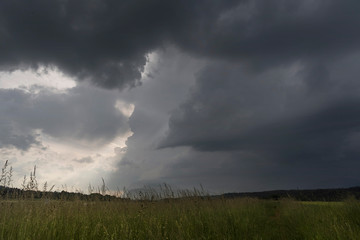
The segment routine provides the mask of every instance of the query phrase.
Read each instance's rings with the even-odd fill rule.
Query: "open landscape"
[[[351,239],[356,240],[360,238],[360,188],[274,191],[247,193],[230,193],[214,196],[210,195],[203,189],[181,190],[175,191],[168,185],[164,184],[156,190],[148,187],[134,192],[123,191],[116,196],[106,195],[106,186],[99,187],[99,192],[88,194],[79,193],[42,191],[38,190],[35,169],[25,187],[33,186],[33,189],[19,189],[6,186],[9,180],[10,173],[6,162],[2,172],[3,185],[0,189],[0,239],[145,239],[291,239]]]
[[[1,199],[0,204],[0,239],[125,239],[275,239],[351,239],[355,240],[360,239],[360,201],[353,199],[337,202],[302,202],[291,199],[269,200],[264,200],[253,198],[215,198],[195,196],[177,199],[149,200],[112,199],[107,201],[74,199],[70,200],[55,200],[50,198],[30,199]]]
[[[100,240],[104,239],[145,240],[251,239],[258,240],[360,240],[360,0],[0,0],[0,240]]]

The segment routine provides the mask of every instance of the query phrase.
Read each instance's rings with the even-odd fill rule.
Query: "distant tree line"
[[[219,196],[226,198],[249,197],[257,198],[262,199],[270,199],[277,200],[283,198],[291,198],[300,201],[341,201],[352,197],[356,199],[360,200],[360,187],[352,187],[348,188],[323,189],[303,190],[279,190],[271,191],[255,192],[233,193],[226,193]]]
[[[69,192],[63,191],[59,192],[53,191],[55,192],[49,192],[29,190],[24,190],[20,189],[0,186],[0,198],[5,199],[42,199],[61,200],[72,201],[76,200],[95,201],[107,201],[124,200],[123,198],[119,198],[115,196],[109,195],[103,195],[99,193],[84,194],[77,192]]]

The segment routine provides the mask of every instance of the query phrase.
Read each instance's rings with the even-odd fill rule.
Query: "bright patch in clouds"
[[[159,63],[160,59],[158,52],[154,51],[150,53],[146,56],[147,61],[144,67],[144,69],[141,74],[141,79],[143,83],[145,81],[152,77],[152,73]]]
[[[121,100],[117,100],[119,101],[116,101],[115,107],[122,113],[126,116],[129,117],[131,116],[135,108],[135,105],[134,104],[130,104],[125,102]]]
[[[57,89],[62,89],[60,90],[71,88],[76,86],[76,82],[74,80],[60,72],[57,68],[50,68],[40,67],[37,71],[31,70],[18,70],[11,72],[0,72],[0,88],[6,88],[4,89],[24,87],[29,87],[33,85],[38,85],[46,87],[49,87]]]
[[[15,126],[10,131],[10,135],[23,137],[27,134],[34,137],[36,143],[20,149],[15,145],[7,145],[0,150],[0,159],[9,160],[14,169],[14,186],[19,187],[25,174],[29,177],[29,172],[37,165],[37,176],[39,183],[44,184],[46,180],[49,186],[55,184],[55,189],[73,191],[79,189],[86,190],[89,183],[95,186],[100,183],[102,177],[106,178],[108,174],[117,170],[117,164],[126,152],[126,140],[133,134],[126,123],[134,110],[134,105],[121,99],[121,93],[115,90],[104,90],[84,84],[79,84],[56,69],[47,69],[43,68],[35,72],[30,70],[24,71],[15,71],[11,73],[0,73],[0,98],[7,100],[2,102],[2,108],[10,110],[6,117],[0,118],[0,124],[5,128],[8,122]],[[20,94],[24,100],[16,105],[10,105]],[[19,121],[19,116],[24,119]],[[20,126],[20,132],[16,126]]]

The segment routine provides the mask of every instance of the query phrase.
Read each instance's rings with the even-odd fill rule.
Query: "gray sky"
[[[14,185],[19,184],[23,175],[29,173],[33,165],[37,164],[39,180],[68,190],[87,189],[88,184],[100,185],[102,176],[111,189],[126,187],[131,188],[164,183],[186,188],[201,185],[214,192],[299,188],[345,187],[359,185],[360,129],[360,57],[359,2],[354,0],[343,1],[331,0],[200,0],[196,1],[150,0],[5,0],[0,2],[0,155],[4,162],[8,159],[16,172]]]

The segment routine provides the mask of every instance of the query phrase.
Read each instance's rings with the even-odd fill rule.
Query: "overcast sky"
[[[18,187],[24,177],[36,164],[38,181],[56,185],[55,189],[87,191],[88,184],[100,185],[102,176],[111,190],[124,187],[133,188],[164,183],[183,188],[202,185],[213,192],[250,191],[277,189],[346,187],[360,185],[360,2],[356,0],[183,0],[0,0],[0,163],[8,159],[14,170],[14,185]]]

